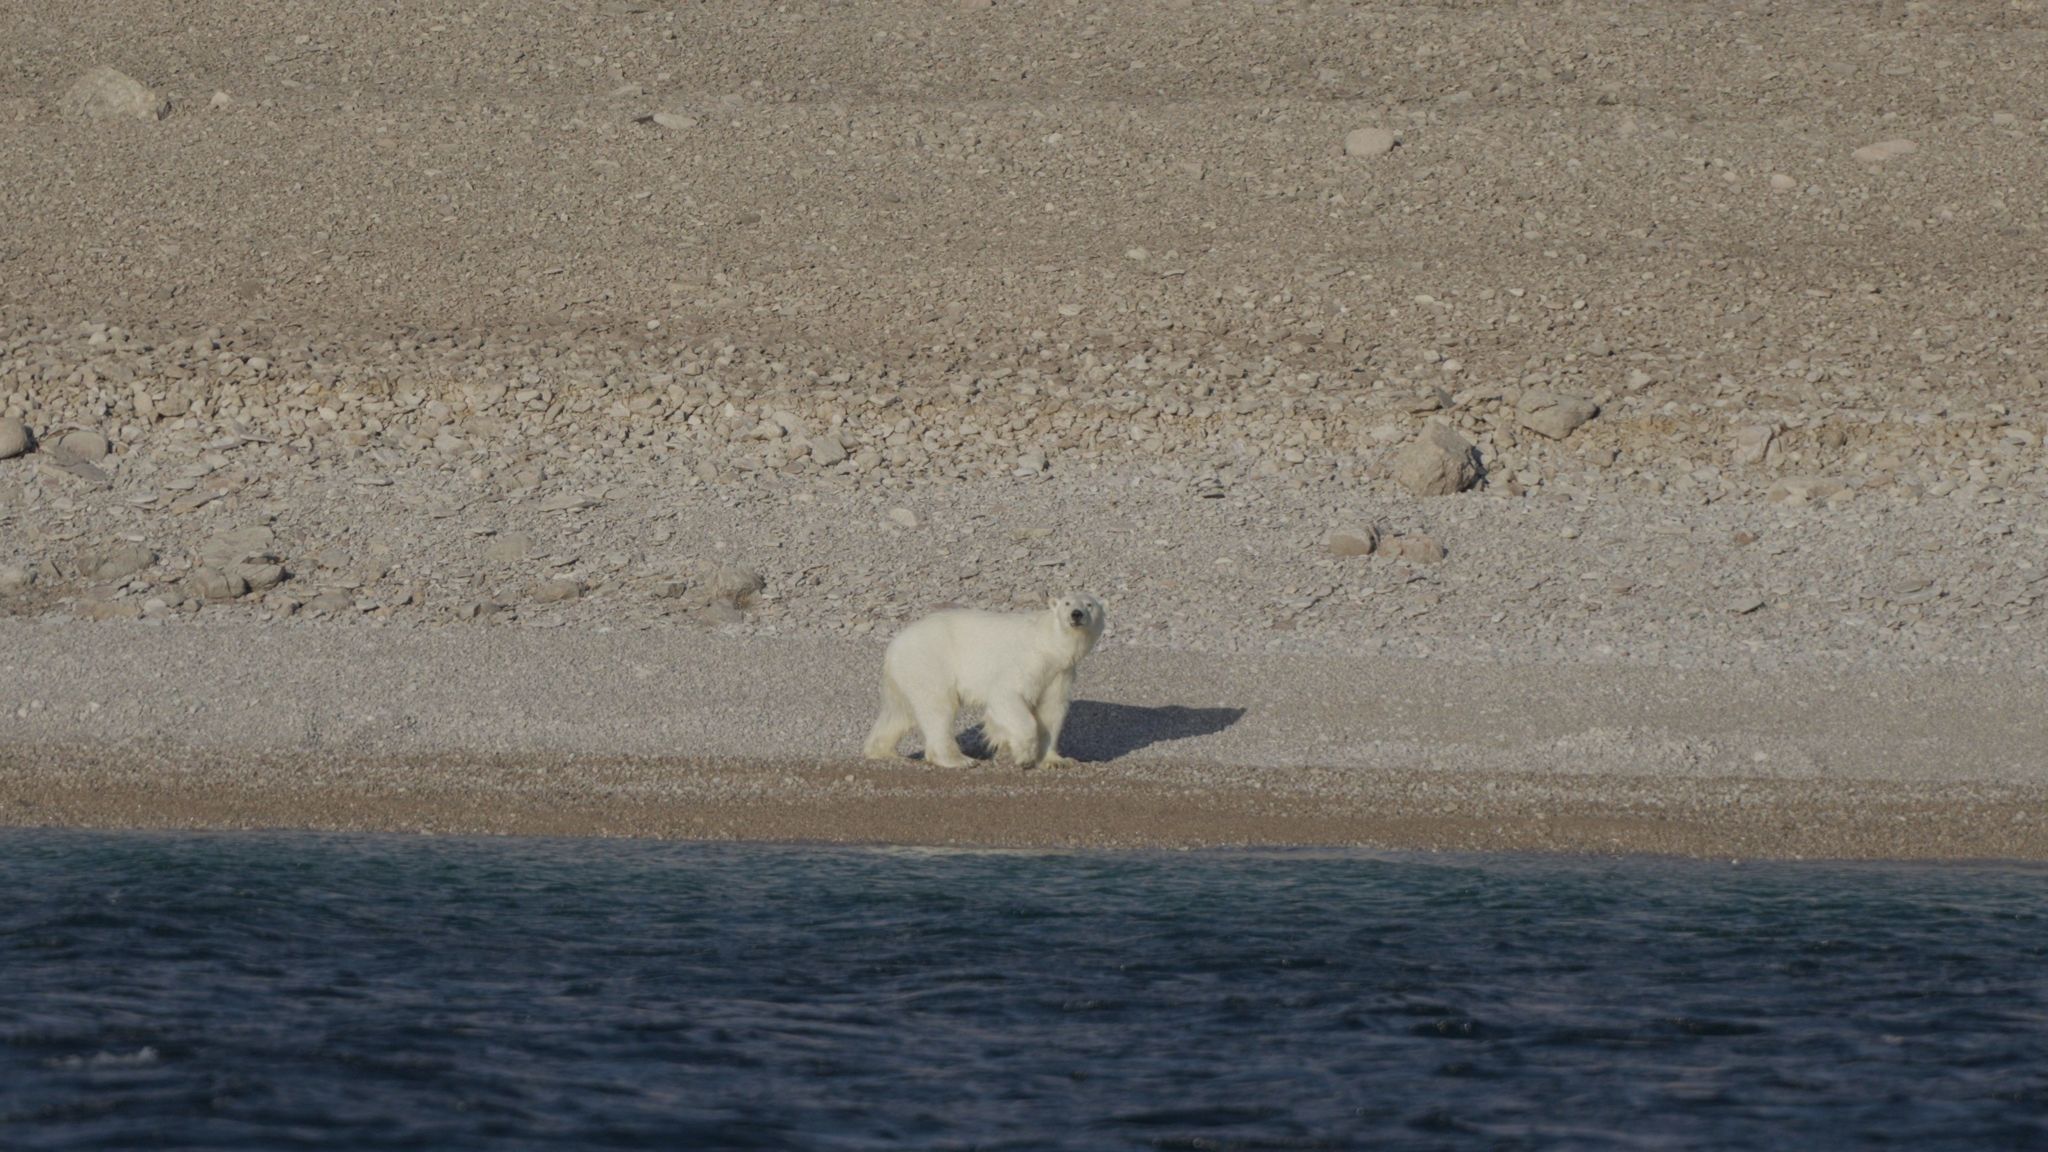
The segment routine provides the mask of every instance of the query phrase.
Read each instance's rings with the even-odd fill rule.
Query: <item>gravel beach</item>
[[[1283,2],[718,4],[601,0],[502,11],[160,1],[107,9],[14,5],[0,20],[0,821],[105,826],[304,826],[1014,844],[1316,843],[1793,856],[2048,857],[2048,390],[2048,200],[2048,9],[2035,3],[1583,4],[1555,11]],[[1071,775],[860,764],[883,641],[937,606],[1026,607],[1067,586],[1103,596],[1112,626],[1082,676]]]
[[[1088,666],[1064,746],[1082,765],[1027,773],[989,763],[962,771],[860,762],[857,748],[874,708],[879,644],[813,636],[765,637],[651,628],[643,631],[110,625],[12,623],[1,627],[0,698],[19,700],[0,759],[0,824],[167,827],[298,827],[1050,846],[1185,846],[1266,843],[1765,856],[2048,858],[2048,794],[2037,765],[2048,731],[2035,684],[1979,675],[1787,674],[1458,666],[1406,657],[1368,660],[1255,653],[1227,663],[1168,649],[1108,651]]]

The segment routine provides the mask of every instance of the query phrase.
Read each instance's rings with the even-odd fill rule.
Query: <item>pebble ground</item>
[[[0,23],[0,612],[91,651],[147,650],[143,629],[649,631],[678,643],[805,640],[853,654],[932,606],[1030,604],[1052,587],[1086,587],[1110,602],[1112,649],[1323,667],[1416,660],[1531,685],[1575,669],[1776,678],[2038,679],[2048,667],[2048,266],[2041,263],[2048,153],[2048,11],[2033,3],[1583,4],[1553,11],[1284,2],[684,4],[611,0],[498,12],[201,1],[100,8],[19,5]],[[96,65],[120,71],[146,114],[84,115],[72,85]],[[34,704],[27,687],[0,702],[0,723]]]

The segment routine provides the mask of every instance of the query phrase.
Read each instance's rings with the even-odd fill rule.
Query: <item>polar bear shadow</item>
[[[1234,707],[1145,706],[1077,699],[1070,704],[1062,751],[1080,761],[1111,761],[1158,744],[1212,735],[1225,731],[1244,716],[1246,709]],[[984,760],[995,755],[982,725],[978,723],[960,735],[959,744],[968,755]]]

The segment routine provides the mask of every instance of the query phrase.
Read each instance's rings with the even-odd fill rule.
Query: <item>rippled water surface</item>
[[[1301,854],[975,854],[600,842],[0,832],[0,1148],[173,1147],[1149,1148],[2048,1147],[2048,871],[2021,867],[1810,866]]]

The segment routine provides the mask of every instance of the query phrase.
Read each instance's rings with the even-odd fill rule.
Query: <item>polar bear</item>
[[[908,626],[891,641],[884,656],[881,712],[865,743],[865,756],[878,760],[894,757],[899,740],[915,726],[922,732],[927,763],[958,769],[971,763],[958,746],[953,729],[957,711],[963,706],[983,708],[992,746],[1020,766],[1070,767],[1075,761],[1058,754],[1057,744],[1072,695],[1077,665],[1097,645],[1106,624],[1106,608],[1096,596],[1074,593],[1052,595],[1046,610],[1024,614],[961,610],[937,612]]]

